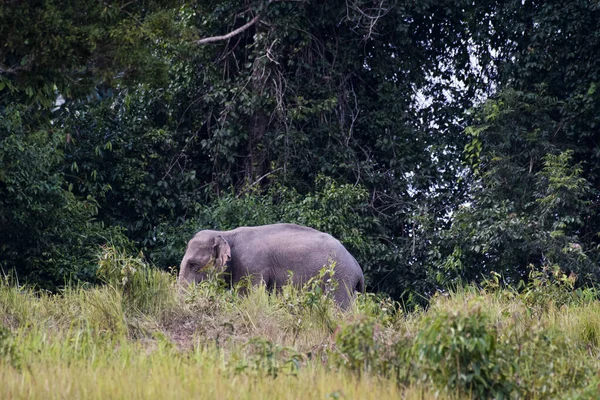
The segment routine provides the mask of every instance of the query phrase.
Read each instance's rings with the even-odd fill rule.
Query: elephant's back
[[[336,242],[341,245],[338,240],[328,234],[309,227],[288,223],[279,223],[274,224],[250,227],[240,227],[229,231],[241,240],[247,241],[269,243],[275,243],[299,241],[321,242],[330,246],[335,246]]]
[[[329,234],[309,227],[294,224],[284,223],[270,225],[267,233],[265,237],[270,237],[276,244],[285,243],[293,247],[294,246],[305,247],[317,251],[347,252],[341,242]]]
[[[272,224],[256,226],[239,227],[229,232],[232,233],[256,234],[258,235],[271,235],[300,234],[304,233],[309,234],[313,234],[318,233],[327,235],[327,234],[310,227],[289,223],[275,223],[277,224]]]
[[[291,267],[309,264],[321,267],[330,260],[356,271],[362,275],[362,270],[354,258],[347,250],[342,243],[331,235],[311,228],[299,225],[286,223],[275,224],[252,227],[243,227],[230,231],[236,233],[236,241],[238,245],[243,243],[244,251],[254,253],[259,257],[277,258],[278,264],[287,265]]]

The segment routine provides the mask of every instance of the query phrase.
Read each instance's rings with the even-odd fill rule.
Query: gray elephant
[[[275,224],[255,227],[241,227],[228,231],[204,230],[198,232],[188,243],[186,251],[181,263],[178,279],[178,283],[183,284],[202,281],[207,275],[206,271],[213,266],[223,271],[233,285],[248,275],[253,284],[264,282],[269,289],[282,286],[288,282],[291,270],[293,284],[300,285],[317,275],[321,269],[331,261],[335,261],[334,278],[339,283],[333,297],[342,308],[346,308],[351,302],[357,292],[364,292],[364,277],[359,264],[340,242],[328,234],[306,227],[293,224]]]

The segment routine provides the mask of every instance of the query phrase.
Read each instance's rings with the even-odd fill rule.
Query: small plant
[[[242,279],[232,290],[224,278],[222,271],[215,268],[207,269],[207,276],[200,282],[190,284],[184,291],[184,301],[195,309],[195,312],[201,312],[207,314],[212,314],[222,310],[223,306],[232,304],[237,299],[240,292],[243,292],[245,287],[247,287],[246,279]]]
[[[297,375],[304,357],[292,347],[286,347],[272,342],[266,339],[258,337],[250,340],[245,347],[250,351],[250,355],[239,362],[236,368],[236,373],[249,372],[262,376],[266,376],[276,378],[280,375]]]
[[[153,313],[158,312],[167,305],[174,302],[171,276],[150,266],[145,262],[141,253],[134,257],[124,248],[109,244],[102,246],[98,259],[98,265],[97,275],[100,280],[110,285],[121,292],[124,300],[129,309],[136,311]]]
[[[282,289],[282,298],[288,313],[290,313],[294,321],[293,328],[296,337],[303,327],[315,328],[314,325],[326,327],[329,332],[333,332],[335,328],[334,317],[335,303],[332,296],[339,284],[334,278],[336,262],[329,259],[329,263],[322,268],[317,275],[311,278],[299,288],[293,285],[292,281],[293,276],[291,274],[288,283]]]
[[[399,315],[401,315],[402,311],[399,303],[393,300],[388,296],[383,294],[367,293],[359,293],[356,302],[357,310],[361,313],[373,317],[381,324],[385,326],[391,324],[398,319]]]
[[[483,289],[487,292],[492,293],[496,293],[502,290],[504,287],[502,280],[502,275],[492,270],[489,278],[484,278],[481,284],[482,289]]]
[[[336,336],[334,358],[338,367],[343,367],[360,377],[364,374],[373,373],[388,376],[390,372],[396,370],[397,355],[394,350],[385,346],[380,339],[380,326],[374,318],[364,317],[355,322],[342,327]]]
[[[0,326],[0,363],[5,363],[9,365],[18,370],[20,370],[22,366],[21,358],[17,350],[12,333],[8,329],[1,325]]]
[[[227,282],[228,276],[219,268],[213,267],[205,268],[206,274],[204,279],[196,285],[203,289],[209,297],[220,296],[228,292],[230,288]],[[235,291],[243,291],[249,289],[251,284],[249,277],[243,277],[236,285]]]
[[[466,308],[453,311],[437,311],[423,321],[424,328],[417,336],[410,352],[415,364],[415,372],[421,380],[432,381],[436,386],[449,392],[457,391],[463,395],[471,395],[475,398],[501,398],[508,397],[512,391],[512,386],[509,380],[510,372],[510,365],[497,348],[498,333],[479,303],[467,304]]]
[[[369,372],[376,359],[378,350],[375,339],[375,325],[373,319],[365,319],[353,324],[348,325],[342,328],[336,337],[336,348],[339,352],[337,359],[338,366],[343,366],[360,376],[364,373]]]
[[[550,306],[560,307],[571,303],[579,298],[574,289],[577,278],[575,274],[566,275],[557,265],[543,267],[540,271],[532,265],[530,265],[529,280],[520,296],[525,304],[538,314],[548,310]]]
[[[338,287],[339,283],[334,279],[336,263],[330,258],[327,265],[320,269],[318,275],[312,277],[304,284],[302,289],[303,299],[303,305],[309,307],[320,306],[327,302]]]
[[[136,258],[132,256],[124,249],[111,244],[106,244],[100,247],[102,248],[98,257],[98,262],[97,277],[102,281],[111,285],[127,290],[131,287],[134,276],[147,267],[142,258],[141,252]]]

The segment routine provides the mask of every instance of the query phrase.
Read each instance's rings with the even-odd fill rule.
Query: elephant
[[[181,286],[206,279],[209,270],[214,266],[227,277],[229,285],[234,285],[248,275],[253,286],[264,282],[269,290],[280,288],[290,280],[290,271],[293,284],[299,286],[318,274],[321,269],[333,261],[335,265],[333,278],[339,283],[333,294],[334,300],[343,308],[347,308],[353,300],[356,292],[364,292],[364,276],[361,268],[356,260],[339,241],[330,235],[311,228],[294,224],[281,223],[251,227],[239,227],[230,231],[204,230],[197,232],[189,242],[182,260],[177,281]]]

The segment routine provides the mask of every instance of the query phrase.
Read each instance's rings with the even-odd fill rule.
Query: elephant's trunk
[[[185,287],[189,286],[190,282],[190,280],[188,276],[189,274],[189,268],[187,268],[186,263],[187,265],[187,260],[188,259],[184,258],[181,263],[179,273],[177,279],[177,285],[181,287]]]

